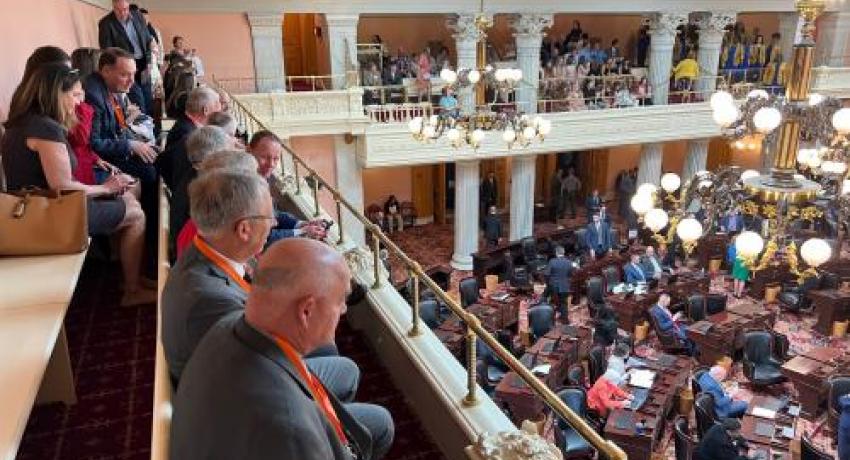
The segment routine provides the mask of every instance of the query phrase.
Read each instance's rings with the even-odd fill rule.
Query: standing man
[[[564,206],[563,185],[563,169],[558,168],[553,175],[550,186],[550,191],[552,206],[552,219],[555,224],[563,217]]]
[[[602,201],[598,189],[594,189],[589,197],[587,197],[585,205],[587,210],[588,222],[591,222],[592,216],[597,215],[602,204]]]
[[[577,209],[576,203],[578,194],[582,184],[580,179],[575,174],[574,168],[570,168],[568,174],[564,180],[562,189],[565,199],[565,209],[569,210],[571,219],[575,219],[577,214],[576,207]]]
[[[488,246],[498,246],[501,234],[501,219],[497,214],[497,209],[495,206],[491,206],[484,222],[484,229],[485,239]]]
[[[612,250],[612,245],[610,227],[607,223],[601,220],[599,214],[593,214],[591,223],[586,226],[585,242],[590,251],[591,257],[603,257]]]
[[[623,171],[620,176],[617,186],[618,200],[618,212],[621,218],[626,218],[630,211],[630,200],[636,189],[635,183],[629,171]]]
[[[570,291],[570,277],[574,268],[573,263],[565,257],[565,249],[561,246],[556,246],[554,251],[555,257],[549,260],[548,264],[545,270],[547,277],[547,293],[551,299],[552,294],[557,296],[557,305],[560,316],[562,322],[569,324],[568,308],[569,308],[568,302]]]
[[[482,216],[486,214],[482,211],[488,210],[492,206],[498,206],[498,186],[494,172],[490,172],[485,180],[480,187],[480,195]]]
[[[142,89],[144,100],[143,108],[146,113],[150,113],[152,98],[151,84],[147,70],[151,62],[151,52],[150,43],[152,38],[143,18],[139,12],[131,12],[129,0],[112,0],[113,10],[98,22],[98,41],[101,49],[116,47],[130,53],[135,61],[136,66],[134,78],[136,82]]]

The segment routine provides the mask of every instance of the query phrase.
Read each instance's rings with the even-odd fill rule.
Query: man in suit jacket
[[[727,375],[726,369],[720,366],[712,366],[708,372],[704,372],[698,380],[701,390],[705,392],[709,393],[713,396],[716,414],[722,419],[731,417],[740,418],[745,414],[748,406],[748,402],[741,400],[737,400],[728,395],[722,386],[723,381]]]
[[[746,441],[741,437],[740,433],[741,423],[736,419],[726,419],[720,423],[716,424],[709,429],[696,447],[694,454],[694,460],[749,460],[752,458],[741,454],[746,445]]]
[[[588,222],[591,222],[592,216],[598,214],[599,210],[602,205],[602,200],[599,194],[598,189],[594,189],[591,195],[587,197],[585,204],[588,218]]]
[[[694,350],[694,344],[687,336],[687,331],[686,326],[679,323],[682,316],[680,311],[673,315],[668,308],[670,304],[670,296],[666,293],[661,293],[657,302],[649,311],[662,333],[669,334],[675,334],[678,339],[687,347],[690,354],[693,355]]]
[[[556,295],[558,300],[559,311],[563,322],[569,323],[568,312],[568,298],[571,291],[570,286],[570,277],[574,269],[573,263],[565,257],[565,249],[561,246],[556,246],[554,252],[556,256],[549,260],[548,264],[545,270],[547,277],[547,290],[549,295]]]
[[[174,399],[174,416],[171,429],[170,457],[188,460],[214,458],[322,460],[380,459],[391,446],[394,430],[391,417],[384,408],[372,405],[342,405],[311,373],[304,362],[304,357],[323,344],[333,340],[337,323],[346,310],[346,298],[350,289],[350,273],[343,258],[328,246],[314,241],[299,238],[281,241],[269,248],[260,262],[244,315],[218,323],[201,342],[188,364]],[[357,418],[357,412],[369,413],[370,417]]]
[[[633,254],[629,263],[624,266],[625,282],[629,284],[636,284],[642,282],[647,282],[649,278],[648,274],[644,270],[640,263],[640,258],[638,254]]]
[[[101,49],[112,48],[119,48],[130,54],[135,61],[137,67],[134,76],[135,80],[141,87],[143,91],[145,112],[148,113],[152,101],[150,79],[148,70],[151,63],[152,55],[150,46],[152,38],[143,17],[138,11],[131,11],[129,0],[112,0],[113,10],[98,22],[98,41]]]
[[[502,226],[501,219],[497,214],[496,206],[491,206],[484,222],[484,233],[486,242],[490,246],[497,246],[502,233],[501,224]]]
[[[482,183],[480,187],[480,193],[481,209],[486,210],[493,206],[498,206],[498,186],[494,172],[490,172],[487,177]]]
[[[242,313],[250,286],[244,279],[248,262],[262,250],[274,218],[267,185],[260,177],[243,173],[220,170],[206,173],[194,181],[188,190],[191,196],[193,220],[198,227],[199,235],[170,271],[162,296],[162,339],[173,383],[180,381],[184,368],[198,344],[213,325],[223,318]],[[307,362],[336,396],[345,401],[352,401],[359,381],[359,372],[353,361],[337,356],[320,356]],[[326,349],[324,354],[336,354]]]
[[[661,260],[656,256],[654,248],[651,246],[647,246],[643,257],[641,261],[641,264],[644,271],[649,276],[655,279],[660,279],[665,269]]]
[[[592,222],[586,227],[585,240],[586,245],[589,249],[592,257],[602,257],[611,251],[612,245],[610,226],[605,222],[601,220],[599,214],[594,214],[592,218]]]

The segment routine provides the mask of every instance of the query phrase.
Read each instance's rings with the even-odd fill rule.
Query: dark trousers
[[[577,209],[576,202],[577,196],[576,192],[566,192],[565,197],[565,212],[569,212],[572,219],[576,219]]]
[[[559,312],[562,321],[569,323],[568,309],[569,307],[568,301],[570,293],[567,291],[557,291],[547,283],[546,289],[544,291],[541,298],[547,299],[552,306]]]

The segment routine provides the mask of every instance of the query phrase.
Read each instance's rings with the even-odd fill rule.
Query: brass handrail
[[[374,288],[381,288],[379,249],[380,243],[398,257],[414,278],[414,289],[418,291],[419,283],[423,283],[434,292],[467,327],[467,393],[461,403],[467,407],[477,404],[477,384],[476,380],[475,337],[480,338],[510,369],[518,374],[544,401],[557,415],[562,418],[581,434],[596,449],[612,460],[624,460],[628,458],[619,446],[604,438],[580,416],[573,411],[550,389],[482,327],[479,318],[466,311],[431,279],[422,269],[420,264],[410,258],[374,224],[336,190],[288,146],[283,145],[284,150],[291,156],[295,168],[296,182],[300,181],[297,175],[299,164],[306,172],[305,177],[309,177],[314,184],[311,188],[316,207],[318,207],[318,190],[320,185],[331,194],[339,209],[340,203],[371,233],[374,269]],[[245,125],[250,136],[255,127],[265,131],[269,129],[236,98],[230,95],[234,106],[240,113],[237,118],[247,118]],[[408,334],[411,338],[420,335],[418,318],[419,302],[418,296],[414,296],[413,312],[415,316],[412,327]],[[338,212],[338,227],[342,229],[342,214]],[[221,91],[229,94],[226,89],[219,87]],[[302,193],[299,185],[296,194]]]

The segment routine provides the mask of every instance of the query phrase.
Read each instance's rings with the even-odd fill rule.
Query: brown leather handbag
[[[88,242],[87,215],[87,198],[83,191],[58,191],[37,189],[27,189],[14,192],[0,192],[0,256],[29,256],[79,253],[86,249]]]

